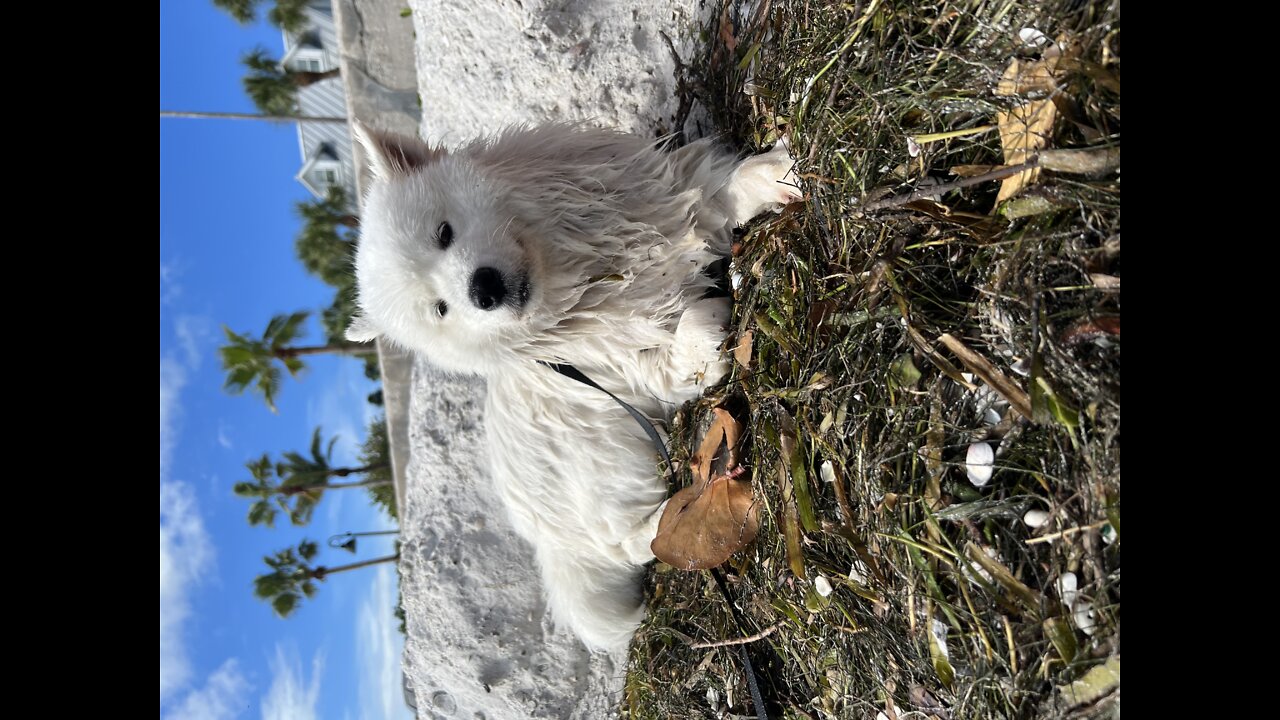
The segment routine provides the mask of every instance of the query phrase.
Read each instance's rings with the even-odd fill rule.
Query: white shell
[[[1038,509],[1027,510],[1023,518],[1025,524],[1032,528],[1040,528],[1049,520],[1049,512]]]
[[[851,565],[848,575],[850,580],[862,585],[866,585],[867,572],[867,568],[864,562],[860,559],[855,559]]]
[[[1076,575],[1071,572],[1066,572],[1061,575],[1056,582],[1058,594],[1063,603],[1069,607],[1074,607],[1077,596],[1078,581]]]
[[[947,643],[948,626],[936,618],[932,620],[931,629],[942,657],[949,660],[949,649]]]
[[[1085,634],[1092,636],[1096,629],[1097,623],[1092,604],[1086,600],[1080,600],[1073,605],[1073,618],[1077,627]]]
[[[822,480],[827,483],[835,483],[835,475],[833,466],[831,460],[825,460],[820,467],[820,472]]]
[[[969,481],[976,487],[984,487],[990,480],[994,471],[994,451],[990,444],[985,443],[974,443],[969,446],[966,459],[966,468]]]
[[[1019,31],[1019,38],[1025,47],[1038,48],[1042,48],[1048,45],[1052,42],[1044,33],[1034,28],[1027,27]]]
[[[814,578],[814,586],[819,595],[823,597],[828,597],[832,594],[833,589],[830,583],[825,576],[819,575]]]

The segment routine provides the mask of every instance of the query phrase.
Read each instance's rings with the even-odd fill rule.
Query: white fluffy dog
[[[555,372],[537,361],[569,364],[652,418],[668,419],[675,409],[721,379],[729,369],[720,352],[729,315],[729,299],[704,297],[713,284],[703,269],[730,252],[732,229],[755,215],[800,198],[786,146],[741,161],[703,140],[668,153],[649,140],[616,132],[566,125],[511,129],[452,152],[358,126],[357,136],[369,156],[374,179],[366,195],[356,267],[361,313],[347,335],[357,341],[383,335],[446,370],[483,375],[488,384],[486,428],[493,476],[516,530],[534,546],[554,618],[569,625],[592,650],[624,651],[643,616],[639,583],[666,493],[653,446],[637,423],[605,394]]]

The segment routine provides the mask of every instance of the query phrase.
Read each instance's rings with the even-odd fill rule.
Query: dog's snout
[[[477,270],[471,278],[469,290],[470,299],[476,307],[486,311],[496,309],[502,304],[507,293],[505,281],[501,272],[494,268],[484,267]]]

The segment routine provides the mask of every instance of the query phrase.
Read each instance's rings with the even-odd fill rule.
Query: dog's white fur
[[[444,369],[487,378],[486,426],[494,479],[516,530],[535,547],[550,607],[592,650],[623,651],[643,616],[639,581],[667,489],[655,466],[655,450],[639,426],[605,394],[557,374],[536,361],[569,363],[649,416],[662,419],[721,379],[729,367],[719,353],[730,311],[727,298],[703,298],[712,284],[703,268],[729,254],[732,229],[755,215],[799,198],[786,145],[741,162],[704,140],[668,153],[637,136],[567,125],[514,128],[451,152],[358,126],[356,135],[369,156],[374,179],[366,195],[356,265],[361,313],[347,335],[363,341],[381,334]],[[491,268],[502,276],[502,302],[483,310],[476,294],[477,269]]]

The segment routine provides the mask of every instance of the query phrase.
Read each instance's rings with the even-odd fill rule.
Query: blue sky
[[[261,557],[307,537],[322,542],[320,564],[339,566],[353,557],[322,544],[332,534],[394,527],[357,491],[330,492],[307,528],[250,528],[245,521],[248,503],[231,495],[232,483],[249,477],[243,463],[264,453],[306,448],[314,426],[340,438],[334,459],[350,463],[375,409],[364,400],[377,386],[365,379],[357,361],[323,357],[311,360],[301,380],[286,380],[274,416],[257,397],[224,395],[216,353],[222,326],[259,335],[272,314],[325,307],[333,293],[305,274],[291,252],[299,225],[292,206],[309,195],[293,178],[301,163],[295,126],[254,122],[169,119],[160,122],[160,395],[161,717],[173,719],[251,717],[300,719],[411,717],[400,692],[401,639],[392,613],[396,598],[396,572],[386,565],[328,578],[317,596],[288,621],[279,619],[250,593],[252,578],[266,569]],[[239,55],[258,44],[280,54],[281,33],[264,23],[243,28],[205,1],[162,0],[160,7],[160,108],[254,112],[240,87]],[[391,554],[390,538],[370,538],[361,543],[359,558]],[[320,341],[319,321],[311,320],[308,340]]]

